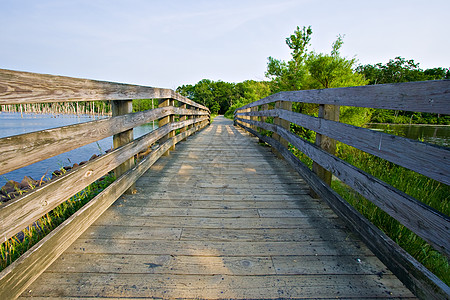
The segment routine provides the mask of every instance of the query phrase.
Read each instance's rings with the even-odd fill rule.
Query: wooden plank
[[[307,274],[321,275],[328,274],[369,275],[369,274],[383,276],[387,274],[392,274],[382,262],[375,256],[362,256],[358,255],[346,256],[341,256],[337,258],[333,256],[296,256],[273,256],[272,258],[276,274],[281,275],[309,275]]]
[[[337,122],[326,120],[321,120],[311,116],[283,110],[274,110],[266,112],[270,115],[276,115],[291,122],[319,133],[325,135],[329,136],[344,143],[417,172],[446,184],[450,184],[450,176],[448,171],[450,167],[448,160],[450,153],[448,148],[439,146],[381,132]]]
[[[123,239],[138,240],[142,239],[151,240],[179,240],[182,232],[182,228],[153,227],[143,226],[130,226],[126,225],[118,226],[101,226],[94,224],[89,227],[81,236],[82,238],[110,239],[114,240]]]
[[[68,77],[0,69],[0,104],[42,103],[51,102],[86,101],[109,100],[150,99],[171,98],[194,107],[210,112],[208,108],[180,95],[172,90],[159,88],[93,80]]]
[[[340,229],[333,229],[329,228],[325,230],[319,229],[311,229],[305,228],[300,231],[296,229],[213,229],[202,229],[201,231],[194,228],[184,228],[182,233],[181,240],[208,241],[261,241],[284,242],[316,241],[320,240],[325,241],[348,240],[356,239],[352,233],[345,232]]]
[[[167,193],[153,193],[152,197],[159,199],[166,200],[185,200],[208,201],[248,201],[252,200],[257,201],[274,201],[272,202],[280,201],[299,200],[305,197],[310,197],[310,196],[301,192],[297,194],[281,195],[272,195],[260,194],[242,195],[220,194],[201,195],[191,194],[184,194],[180,195],[179,193],[165,192]],[[138,188],[138,193],[133,196],[136,197],[143,197],[147,198],[149,196],[139,192]]]
[[[266,256],[319,255],[338,256],[347,255],[373,256],[373,253],[367,249],[361,241],[353,240],[335,240],[331,246],[329,241],[317,240],[296,242],[250,241],[247,242],[241,241],[168,241],[160,240],[156,243],[149,240],[135,240],[85,239],[78,239],[67,249],[66,253],[85,253],[98,254],[96,253],[127,254],[132,253],[136,255],[189,255],[206,256],[211,254],[211,248],[217,256],[245,256],[249,257],[258,256]]]
[[[185,208],[158,208],[142,207],[138,209],[131,207],[125,206],[121,208],[120,213],[131,216],[136,215],[143,217],[165,216],[168,217],[185,217],[189,216],[202,217],[207,217],[213,214],[217,217],[224,218],[231,218],[252,217],[256,218],[259,217],[258,210],[256,209],[235,209],[231,210],[217,209],[207,209]]]
[[[448,298],[450,294],[450,290],[448,286],[406,252],[374,225],[366,219],[347,202],[343,199],[333,190],[325,184],[296,157],[291,152],[276,141],[266,136],[259,136],[260,139],[278,149],[283,155],[286,160],[314,189],[330,206],[349,226],[377,256],[408,288],[421,298],[438,299],[443,299]],[[246,130],[252,130],[238,122],[237,124]]]
[[[210,276],[188,275],[175,275],[167,276],[162,281],[160,274],[133,274],[97,273],[86,275],[82,273],[76,273],[65,276],[50,276],[53,274],[47,274],[40,280],[41,284],[32,286],[27,296],[32,297],[38,296],[81,297],[142,297],[169,298],[198,299],[223,299],[228,298],[239,299],[269,299],[290,298],[300,295],[311,298],[330,298],[341,297],[345,298],[368,297],[380,297],[380,286],[385,288],[386,298],[407,296],[412,297],[411,293],[405,295],[404,287],[391,275],[382,276],[374,275],[340,275],[282,276],[278,275],[258,276],[214,275]],[[50,291],[45,287],[51,287]]]
[[[280,209],[281,206],[284,209],[298,209],[302,210],[309,209],[319,209],[320,206],[313,202],[299,201],[294,200],[288,201],[262,201],[258,202],[253,200],[231,201],[215,200],[209,200],[203,201],[199,200],[180,200],[174,199],[170,200],[164,199],[151,199],[145,198],[141,199],[136,198],[124,200],[127,202],[118,201],[115,206],[120,207],[126,204],[127,207],[133,207],[137,210],[144,207],[153,208],[181,208],[185,207],[203,209],[243,209],[247,208],[270,209]]]
[[[183,138],[197,131],[200,127],[196,126],[191,129],[168,141],[152,153],[131,170],[128,171],[115,181],[98,195],[45,237],[17,260],[0,273],[0,299],[16,298],[38,277],[42,274],[46,268],[64,252],[125,190],[126,190],[145,172],[149,169],[162,154],[170,147],[172,143],[177,143]]]
[[[31,224],[44,214],[50,211],[58,205],[125,161],[130,157],[146,148],[149,145],[157,141],[160,137],[174,129],[184,126],[186,122],[191,122],[191,120],[180,122],[161,127],[127,145],[112,151],[57,178],[43,186],[37,188],[21,197],[13,199],[0,208],[0,234],[4,241]]]
[[[47,273],[82,273],[86,274],[97,273],[108,273],[112,271],[118,274],[163,274],[214,275],[218,274],[229,275],[274,275],[276,274],[270,257],[249,257],[245,256],[241,257],[220,257],[212,255],[208,256],[153,255],[108,254],[86,254],[64,254],[54,263],[47,269]]]
[[[325,168],[333,173],[345,183],[386,212],[433,246],[434,248],[447,256],[450,256],[450,218],[419,201],[355,167],[348,163],[330,154],[307,142],[283,128],[266,123],[258,122],[258,125],[268,130],[272,130],[276,131],[298,149]]]
[[[108,209],[96,222],[95,225],[108,226],[122,226],[119,224],[127,224],[128,226],[149,227],[190,228],[195,228],[200,229],[204,228],[211,229],[247,229],[270,228],[274,229],[278,228],[283,229],[294,228],[298,229],[307,228],[315,228],[319,226],[323,228],[342,228],[345,226],[339,222],[336,215],[328,217],[326,221],[321,217],[293,218],[230,218],[208,217],[179,217],[169,218],[165,216],[157,217],[142,217],[135,215],[131,218],[112,209]]]
[[[450,107],[449,103],[450,95],[450,80],[437,80],[435,81],[409,82],[402,83],[371,85],[354,87],[334,88],[314,90],[286,91],[275,94],[241,107],[236,110],[238,112],[248,108],[278,101],[283,101],[350,106],[421,112],[446,114],[450,114]]]
[[[139,112],[127,115],[67,126],[50,129],[8,137],[0,138],[0,147],[2,154],[0,157],[0,175],[42,160],[77,148],[133,128],[158,119],[158,118],[176,113],[192,113],[192,110],[186,111],[171,107],[166,107],[143,112]],[[207,114],[199,111],[195,111],[202,115]]]

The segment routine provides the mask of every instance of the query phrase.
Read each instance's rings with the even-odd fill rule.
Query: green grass
[[[428,178],[415,172],[346,145],[338,145],[338,156],[355,166],[393,186],[418,200],[447,215],[450,214],[449,204],[450,190],[449,186]],[[366,199],[338,180],[332,182],[332,188],[339,193],[342,197],[404,249],[448,285],[450,284],[450,269],[448,259],[433,248],[427,243],[393,218]]]
[[[443,213],[448,216],[450,212],[449,202],[450,198],[450,187],[446,185],[410,170],[347,145],[338,142],[336,155],[342,159],[389,184],[431,207]],[[450,285],[450,268],[448,259],[433,248],[426,242],[375,205],[345,184],[338,180],[333,180],[332,184],[332,188],[369,220],[411,255],[448,285]],[[295,155],[307,166],[312,169],[312,160],[303,153],[290,144],[290,151]]]
[[[115,176],[111,173],[90,185],[83,190],[48,213],[35,222],[35,226],[31,226],[23,230],[19,235],[24,235],[21,239],[16,235],[0,245],[0,271],[8,266],[44,237],[52,230],[62,223],[74,213],[97,195],[110,184],[115,180]]]

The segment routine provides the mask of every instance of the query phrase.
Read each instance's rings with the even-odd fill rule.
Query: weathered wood
[[[14,170],[77,148],[152,121],[176,113],[194,116],[195,115],[202,116],[207,115],[207,112],[198,110],[186,109],[171,107],[164,107],[146,111],[89,122],[45,130],[3,138],[0,139],[0,147],[2,155],[0,157],[0,175]]]
[[[112,227],[124,224],[131,226],[149,227],[153,228],[158,227],[181,228],[214,229],[261,229],[265,228],[278,229],[284,229],[295,228],[298,230],[305,228],[316,228],[320,226],[323,228],[343,228],[345,225],[339,223],[336,215],[330,214],[327,217],[330,222],[324,222],[323,216],[316,217],[294,218],[226,218],[196,217],[191,216],[180,218],[169,218],[165,216],[158,217],[154,216],[150,218],[146,217],[142,217],[134,213],[139,208],[137,208],[128,215],[118,214],[119,209],[111,209],[107,211],[96,221],[96,225],[108,226]],[[278,206],[285,205],[279,202]],[[312,215],[308,211],[308,216]]]
[[[368,246],[410,290],[423,299],[445,299],[449,297],[450,293],[449,287],[422,265],[418,262],[387,236],[358,212],[347,202],[321,180],[315,174],[287,149],[278,142],[269,137],[260,135],[259,137],[272,146],[277,148],[283,155],[286,160],[295,170],[301,174],[304,178],[315,190],[330,206]],[[253,130],[238,122],[238,125],[248,131]]]
[[[143,150],[150,144],[154,143],[169,132],[182,127],[189,123],[193,123],[202,122],[202,118],[187,121],[169,124],[154,131],[120,148],[114,150],[57,178],[43,186],[39,187],[20,197],[7,202],[4,206],[0,208],[0,235],[4,241],[35,221],[44,214],[50,211],[58,205],[72,196],[105,174],[118,166],[130,157]]]
[[[322,119],[335,121],[338,122],[339,120],[339,114],[340,110],[339,106],[334,105],[330,105],[320,104],[319,107],[318,118]],[[334,155],[336,150],[336,140],[328,136],[317,133],[316,136],[315,143],[318,147],[331,154]],[[313,161],[312,169],[327,185],[331,186],[332,174],[330,171],[328,171],[315,161]]]
[[[191,129],[168,141],[159,148],[153,152],[132,169],[126,172],[98,195],[39,242],[12,264],[0,273],[0,299],[8,299],[17,297],[37,278],[93,223],[107,208],[145,172],[149,169],[166,150],[186,136],[191,134],[200,129],[200,126],[196,126]]]
[[[278,109],[291,110],[292,108],[292,104],[291,102],[283,101],[277,101],[274,106]],[[284,128],[290,129],[290,122],[287,121],[279,118],[278,117],[274,117],[274,119],[273,123],[276,125],[282,126]],[[287,147],[288,146],[288,142],[280,137],[277,133],[274,133],[272,137]],[[279,158],[283,157],[278,153],[276,149],[272,148],[272,150]]]
[[[190,117],[186,115],[181,115],[180,113],[180,121],[183,121],[188,119]],[[181,133],[187,130],[188,128],[188,126],[181,128],[180,131]],[[183,109],[187,109],[187,105],[186,104],[182,104],[181,107]]]
[[[448,256],[450,255],[450,218],[443,214],[376,178],[340,159],[307,142],[281,127],[267,123],[255,122],[257,125],[269,130],[276,132],[309,157],[334,174],[345,183],[393,217],[433,246],[437,250]]]
[[[171,98],[209,112],[208,108],[180,95],[172,90],[134,85],[68,77],[16,71],[0,69],[0,105],[9,104],[58,102],[81,101],[112,100],[147,99],[158,99]]]
[[[234,298],[249,299],[317,297],[323,298],[406,297],[413,296],[375,258],[360,241],[355,240],[336,217],[320,218],[324,204],[304,196],[299,197],[298,201],[309,202],[310,209],[300,205],[297,209],[283,206],[284,195],[274,199],[280,206],[276,208],[267,207],[267,198],[262,198],[261,206],[234,209],[224,208],[208,209],[208,197],[217,197],[221,194],[195,195],[185,191],[194,186],[200,185],[213,189],[219,186],[219,173],[205,172],[209,158],[204,158],[202,154],[213,150],[212,145],[220,143],[223,148],[230,147],[239,152],[240,147],[247,147],[248,136],[241,130],[232,131],[230,121],[218,116],[211,127],[182,144],[168,157],[164,157],[149,170],[151,175],[144,179],[148,187],[159,184],[159,176],[165,178],[165,186],[170,187],[170,179],[179,192],[177,198],[187,196],[194,202],[198,198],[204,199],[194,207],[170,207],[164,208],[137,207],[137,203],[144,204],[145,198],[151,201],[162,201],[161,193],[150,193],[139,182],[137,195],[125,195],[108,210],[108,214],[101,217],[102,225],[95,223],[83,237],[75,242],[54,266],[43,274],[21,296],[74,297],[123,297],[200,298]],[[267,155],[267,148],[262,148],[267,162],[267,173],[273,175],[265,177],[252,170],[254,166],[247,166],[251,158],[247,156],[236,158],[236,166],[228,170],[229,164],[222,165],[228,173],[221,184],[226,186],[234,171],[237,178],[256,176],[253,182],[270,186],[273,178],[283,179],[286,173],[293,177],[286,162]],[[231,197],[246,203],[260,193],[255,189],[255,195],[246,194]],[[220,216],[227,214],[232,215],[236,212],[253,217],[229,218]],[[184,159],[176,156],[179,151],[191,154],[190,158],[185,164]],[[154,214],[161,213],[160,217],[132,217],[141,214]],[[360,259],[365,265],[353,264],[349,256]],[[302,271],[303,258],[310,269],[308,274]],[[278,274],[273,264],[273,257],[278,257]],[[312,219],[320,225],[310,226],[305,222]],[[191,175],[203,178],[198,181],[189,181]],[[201,162],[202,168],[196,168],[195,156]],[[335,267],[341,262],[346,264],[338,272]],[[280,256],[291,256],[297,258],[290,261]],[[235,134],[233,140],[229,142],[230,130]],[[170,234],[166,240],[162,235],[163,231]],[[175,195],[175,191],[169,190],[163,193]],[[309,242],[295,242],[305,237]],[[181,177],[173,176],[177,168]],[[299,220],[298,227],[294,227],[294,220]],[[256,145],[257,139],[252,138],[250,142]],[[173,171],[165,174],[167,167]],[[175,240],[181,230],[180,240]],[[236,185],[237,190],[245,185]],[[190,214],[180,218],[179,214]]]
[[[218,275],[170,275],[152,274],[148,272],[139,274],[96,273],[87,275],[82,273],[75,273],[69,278],[47,274],[41,279],[42,285],[34,286],[26,296],[31,297],[41,296],[54,297],[98,297],[145,298],[151,296],[152,298],[213,299],[268,299],[293,298],[297,295],[308,298],[376,298],[380,297],[393,298],[414,297],[409,291],[405,293],[403,285],[391,275],[380,276],[376,275],[291,275],[287,276],[277,275],[258,276]],[[385,288],[385,295],[380,293],[381,287]]]
[[[403,137],[341,123],[283,110],[272,110],[264,112],[258,112],[258,115],[271,116],[277,116],[281,118],[324,135],[331,136],[337,140],[371,154],[390,161],[441,182],[446,184],[450,184],[450,176],[448,170],[450,167],[448,160],[450,153],[448,148],[409,139]]]
[[[112,115],[115,116],[126,115],[132,113],[133,109],[132,100],[122,101],[115,100],[111,102]],[[133,141],[133,128],[114,135],[113,138],[113,148],[116,149],[129,143]],[[134,167],[134,156],[132,156],[116,168],[114,170],[115,177],[118,178],[123,174]],[[130,194],[135,193],[135,184],[132,184],[126,192]]]
[[[450,114],[450,107],[449,103],[450,91],[450,80],[437,80],[435,81],[409,82],[403,83],[373,85],[353,87],[334,88],[315,90],[288,91],[275,94],[241,107],[237,111],[260,105],[281,101],[299,102],[336,105],[398,110],[433,113],[446,114]]]
[[[251,257],[258,256],[313,256],[317,255],[338,256],[347,256],[351,255],[366,256],[375,256],[361,241],[349,241],[343,240],[337,241],[333,241],[333,247],[330,247],[330,242],[326,241],[288,242],[254,241],[245,242],[241,241],[175,241],[169,241],[159,240],[156,242],[149,240],[135,240],[87,239],[79,238],[67,249],[66,253],[87,254],[100,254],[98,253],[113,254],[132,253],[136,255],[179,255],[192,256],[193,253],[199,256],[206,255],[214,248],[214,253],[218,256],[228,257],[243,256]]]
[[[191,257],[193,256],[155,255],[105,254],[97,254],[93,255],[83,254],[63,254],[48,270],[49,274],[51,272],[60,273],[62,265],[70,273],[105,273],[110,271],[111,265],[116,266],[117,270],[117,274],[144,274],[150,272],[154,274],[166,274],[213,275],[219,274],[228,275],[274,275],[276,274],[270,257],[231,257],[219,258],[215,256]],[[203,261],[209,261],[209,264],[204,264]]]
[[[347,256],[342,260],[346,264],[340,265],[335,256],[277,256],[269,257],[265,256],[257,257],[240,256],[219,258],[215,256],[194,257],[183,255],[144,255],[122,254],[82,254],[68,253],[61,255],[58,260],[46,271],[58,273],[64,268],[69,273],[107,273],[112,265],[116,266],[118,274],[142,274],[146,273],[159,274],[214,275],[216,274],[249,276],[247,275],[323,275],[327,274],[332,275],[340,274],[357,275],[369,275],[382,272],[384,276],[392,274],[375,256],[362,257],[356,256]],[[210,261],[208,265],[201,262],[205,260]],[[297,261],[302,261],[301,266]]]
[[[169,115],[165,117],[158,120],[158,126],[163,126],[167,124],[175,122],[174,121],[174,117],[173,115]],[[160,108],[174,105],[174,101],[171,99],[161,99],[163,100],[159,100],[159,106]],[[161,138],[161,142],[164,142],[175,135],[175,132],[169,132],[168,134]],[[174,150],[174,148],[172,149],[172,148],[163,155],[169,155],[171,150]]]

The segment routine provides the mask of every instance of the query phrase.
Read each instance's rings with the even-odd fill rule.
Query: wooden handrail
[[[114,100],[118,116],[106,119],[13,136],[0,139],[0,172],[3,174],[113,135],[118,136],[140,125],[169,117],[169,123],[159,124],[159,128],[137,139],[124,143],[120,142],[115,149],[54,179],[7,202],[0,206],[0,237],[2,243],[33,223],[41,217],[110,171],[120,168],[119,177],[109,187],[12,264],[0,273],[0,297],[17,297],[93,222],[152,165],[159,158],[176,144],[208,125],[210,121],[210,112],[208,108],[178,94],[171,90],[67,77],[13,71],[0,69],[0,104],[13,104],[81,101]],[[130,99],[143,99],[169,99],[170,105],[146,111],[122,115],[120,104],[132,105]],[[150,154],[133,167],[134,156],[154,145]],[[127,168],[123,169],[124,163],[133,161]],[[174,116],[179,116],[181,121],[175,122]],[[179,128],[180,134],[174,134]],[[131,111],[129,106],[126,111]]]
[[[66,152],[102,139],[150,122],[169,115],[178,115],[201,116],[210,115],[207,111],[200,110],[184,109],[177,107],[169,106],[150,110],[83,123],[55,128],[8,137],[0,138],[0,148],[2,151],[0,158],[0,175],[26,166],[34,163]],[[19,149],[16,145],[22,145]],[[26,156],[26,161],[22,158]]]
[[[317,145],[313,145],[290,131],[290,123],[295,124],[314,131],[319,134],[341,142],[409,169],[446,184],[450,184],[449,163],[450,152],[449,148],[426,143],[350,125],[319,117],[313,117],[277,107],[276,103],[283,102],[287,103],[300,102],[341,106],[355,106],[446,114],[450,114],[450,80],[438,81],[420,82],[319,90],[284,92],[272,95],[239,108],[235,112],[235,123],[270,145],[287,160],[295,169],[299,170],[318,195],[327,195],[328,199],[323,199],[354,229],[385,264],[412,290],[423,289],[432,294],[436,291],[442,294],[448,294],[448,287],[412,258],[406,254],[379,230],[369,229],[359,225],[365,222],[363,217],[325,183],[324,178],[313,173],[288,151],[287,144],[291,144],[319,165],[330,172],[426,241],[445,256],[450,257],[450,217],[436,210],[338,158]],[[258,128],[273,132],[272,138],[266,137],[258,132]],[[273,125],[266,122],[267,117],[274,117]],[[275,118],[287,123],[275,122]],[[373,241],[384,243],[376,245]],[[269,104],[274,108],[269,110]]]
[[[41,216],[45,214],[83,189],[136,154],[146,149],[149,145],[153,144],[173,130],[178,129],[207,120],[207,117],[187,120],[182,122],[170,123],[122,147],[118,148],[63,175],[59,176],[50,182],[27,193],[22,196],[9,201],[0,209],[0,235],[3,242],[38,219]]]
[[[372,108],[398,110],[446,114],[450,114],[450,107],[449,103],[450,91],[450,80],[439,80],[435,81],[411,82],[402,83],[373,85],[367,86],[349,87],[328,89],[310,90],[290,91],[280,92],[236,109],[241,110],[252,107],[279,101],[311,103]]]
[[[164,99],[169,98],[209,112],[208,108],[189,99],[177,93],[173,90],[143,86],[101,81],[68,77],[0,69],[0,105],[9,104],[37,103],[60,102],[92,101],[142,99]]]
[[[450,185],[450,175],[448,171],[448,159],[450,152],[448,148],[418,141],[406,138],[347,124],[279,109],[271,109],[273,110],[257,111],[248,113],[247,115],[256,116],[268,116],[279,117],[287,121],[333,138],[341,142],[409,169],[446,184]],[[236,113],[236,116],[241,116],[246,113]]]

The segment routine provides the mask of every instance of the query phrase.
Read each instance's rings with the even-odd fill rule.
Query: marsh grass
[[[74,213],[97,195],[116,179],[115,178],[112,172],[99,180],[93,183],[80,192],[61,204],[51,211],[43,216],[32,225],[26,228],[21,232],[0,245],[0,271],[4,269],[18,258],[44,237],[51,231],[62,223]]]
[[[429,206],[446,215],[450,215],[450,209],[449,205],[450,195],[450,187],[446,185],[393,163],[372,155],[350,146],[338,142],[336,155],[340,158],[387,183]],[[437,251],[430,245],[403,225],[398,221],[390,216],[375,205],[348,186],[336,178],[332,183],[332,188],[369,220],[411,255],[448,285],[450,285],[450,268],[448,259]],[[290,151],[295,155],[307,166],[312,169],[312,160],[303,153],[290,144]],[[308,140],[312,143],[312,138]]]
[[[353,165],[391,185],[416,199],[446,215],[450,214],[449,204],[450,192],[450,187],[437,181],[428,178],[420,174],[354,148],[340,143],[337,155]],[[338,180],[334,180],[332,184],[332,188],[369,220],[384,232],[405,250],[448,285],[450,284],[450,269],[448,259],[433,248],[426,242],[386,213],[346,185]]]

